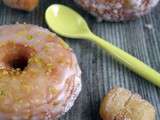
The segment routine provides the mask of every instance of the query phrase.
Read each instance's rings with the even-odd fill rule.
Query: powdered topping
[[[100,20],[116,21],[120,21],[133,19],[140,16],[145,14],[153,8],[157,4],[159,0],[73,0],[76,2],[80,5],[85,9],[89,11],[89,12],[95,16]]]

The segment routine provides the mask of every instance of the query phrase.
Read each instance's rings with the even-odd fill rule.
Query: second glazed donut
[[[115,21],[124,21],[134,19],[143,15],[149,12],[152,8],[156,6],[159,0],[73,0],[81,6],[86,10],[88,11],[95,16],[100,20]]]

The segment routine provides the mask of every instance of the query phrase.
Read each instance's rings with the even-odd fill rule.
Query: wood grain
[[[142,97],[146,99],[152,103],[155,107],[157,112],[157,120],[160,120],[160,89],[148,82],[138,76],[123,66],[118,63],[104,52],[102,49],[91,43],[84,40],[77,40],[65,39],[67,43],[71,45],[77,55],[82,71],[82,78],[83,88],[81,93],[74,106],[68,113],[63,116],[60,120],[100,120],[99,113],[99,108],[100,102],[108,90],[114,86],[121,86],[129,89],[142,95]],[[148,15],[141,18],[135,21],[120,23],[103,22],[101,23],[96,22],[96,19],[88,14],[79,7],[74,4],[71,0],[42,0],[39,6],[33,13],[28,13],[11,9],[7,7],[0,1],[0,25],[7,24],[13,24],[17,22],[22,23],[27,23],[39,25],[47,28],[44,18],[44,14],[45,10],[50,4],[55,3],[60,3],[65,4],[73,8],[83,15],[88,22],[93,32],[117,46],[123,49],[146,63],[155,69],[160,72],[160,4]],[[149,24],[152,25],[154,29],[150,29],[145,26]]]

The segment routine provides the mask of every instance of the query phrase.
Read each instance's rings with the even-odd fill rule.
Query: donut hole
[[[20,69],[21,71],[25,69],[28,65],[28,58],[25,56],[19,56],[18,58],[14,59],[9,62],[9,66],[14,69]]]
[[[3,67],[11,69],[20,69],[22,71],[28,66],[28,62],[32,55],[34,55],[35,51],[34,49],[30,47],[25,45],[19,44],[7,43],[9,44],[7,44],[2,47],[0,47],[0,53],[2,53],[2,56],[0,58],[0,62],[2,62],[4,66]]]

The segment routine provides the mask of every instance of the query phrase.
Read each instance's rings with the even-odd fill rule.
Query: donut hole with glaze
[[[26,69],[24,68],[27,67],[28,63],[28,58],[25,56],[17,56],[19,57],[10,61],[9,62],[9,66],[14,69],[18,69],[22,70]]]
[[[34,52],[35,54],[35,50],[34,49],[29,47],[30,46],[25,46],[21,44],[10,43],[6,43],[6,44],[1,46],[0,48],[0,52],[2,55],[0,58],[0,67],[8,69],[16,69],[14,70],[18,69],[22,71],[26,68],[27,68],[29,59],[30,59],[33,54]]]

